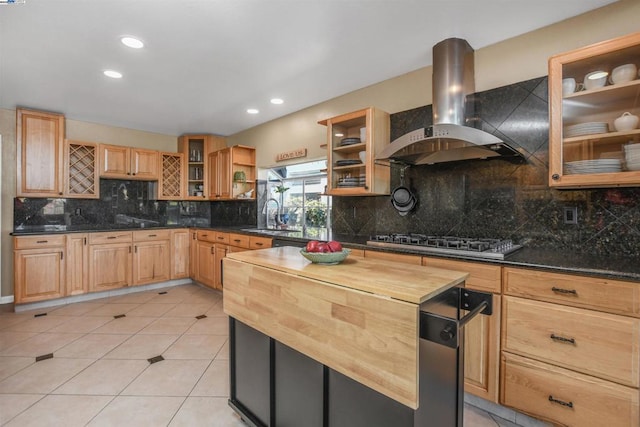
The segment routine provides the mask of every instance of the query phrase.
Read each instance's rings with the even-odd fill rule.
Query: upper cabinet
[[[327,126],[328,174],[327,194],[339,196],[374,195],[386,195],[390,193],[390,167],[375,163],[375,155],[389,144],[389,114],[372,107],[324,120],[318,123]]]
[[[635,116],[640,116],[640,83],[638,72],[640,65],[640,32],[550,57],[549,64],[550,130],[549,151],[550,160],[549,171],[549,186],[558,188],[640,186],[640,130]]]
[[[256,148],[238,145],[213,152],[209,156],[209,169],[210,173],[209,186],[209,199],[214,200],[249,199],[255,199],[256,179],[256,172],[255,149]]]
[[[151,180],[158,180],[159,156],[159,152],[154,150],[150,150],[113,145],[100,144],[100,177],[122,179]]]
[[[60,197],[63,193],[63,170],[62,166],[65,118],[62,114],[51,113],[17,108],[17,127],[16,131],[17,141],[17,188],[16,192],[18,197]]]
[[[64,147],[64,196],[70,198],[99,198],[99,180],[97,167],[98,157],[98,144],[91,142],[86,142],[65,140]]]
[[[210,179],[207,161],[209,154],[215,151],[226,147],[226,140],[222,137],[211,135],[182,135],[178,141],[178,151],[184,154],[186,161],[186,166],[183,170],[183,179],[185,187],[185,200],[206,200],[207,196],[210,192],[208,187]]]
[[[184,189],[185,187],[183,182],[184,160],[184,154],[182,153],[160,152],[160,167],[161,173],[159,178],[158,195],[158,200],[182,200],[184,197]]]

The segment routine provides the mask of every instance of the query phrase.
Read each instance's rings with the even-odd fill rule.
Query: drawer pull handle
[[[548,400],[553,403],[557,403],[558,404],[569,408],[573,408],[573,402],[570,401],[568,402],[563,401],[555,398],[551,395],[549,395]]]
[[[155,234],[149,234],[148,237],[157,237],[157,235]]]
[[[553,287],[550,289],[554,292],[564,294],[570,294],[577,295],[577,291],[574,289],[566,289],[555,287]]]
[[[556,334],[551,334],[550,337],[552,340],[560,342],[574,344],[575,346],[575,339],[573,338],[567,338],[560,336],[554,335]]]
[[[107,239],[115,239],[118,237],[116,236],[108,236]]]
[[[48,243],[48,240],[40,240],[35,243],[41,244],[44,243]]]
[[[258,246],[263,246],[263,243],[259,242],[256,242],[255,245]]]
[[[238,239],[235,239],[232,241],[236,242],[240,242],[242,240]]]

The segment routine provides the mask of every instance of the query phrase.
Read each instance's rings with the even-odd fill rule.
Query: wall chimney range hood
[[[474,127],[466,126],[467,122],[474,119],[474,102],[467,97],[475,92],[474,75],[474,51],[465,39],[451,38],[440,42],[433,47],[433,126],[412,131],[398,138],[376,156],[377,160],[384,160],[414,165],[431,164],[472,159],[482,159],[505,156],[520,157],[520,153],[497,137]]]

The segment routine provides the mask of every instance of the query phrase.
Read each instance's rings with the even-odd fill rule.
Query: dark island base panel
[[[457,350],[424,340],[420,342],[421,366],[420,384],[425,385],[425,389],[421,389],[420,408],[416,411],[325,366],[320,363],[230,317],[231,394],[229,404],[249,426],[262,427],[424,427],[430,426],[462,427],[461,401],[462,397],[454,385],[462,379],[455,374],[458,369],[456,356],[451,354]]]

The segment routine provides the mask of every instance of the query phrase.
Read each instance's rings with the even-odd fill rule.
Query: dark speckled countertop
[[[463,256],[442,255],[413,251],[409,248],[405,249],[388,249],[376,247],[375,250],[454,259],[518,267],[541,269],[550,271],[640,282],[640,260],[635,257],[600,257],[574,253],[524,248],[513,253],[504,260],[492,260],[472,258]],[[219,227],[198,227],[198,228],[265,236],[281,240],[284,245],[288,240],[292,245],[304,243],[312,239],[341,241],[346,247],[362,249],[373,249],[365,244],[369,236],[356,236],[331,233],[320,236],[305,236],[302,231],[271,230],[264,230],[249,226]],[[82,225],[66,227],[56,226],[33,226],[13,231],[13,236],[45,234],[129,230],[186,228],[179,225],[173,225],[157,227],[134,227],[123,225],[116,224],[112,225]]]

